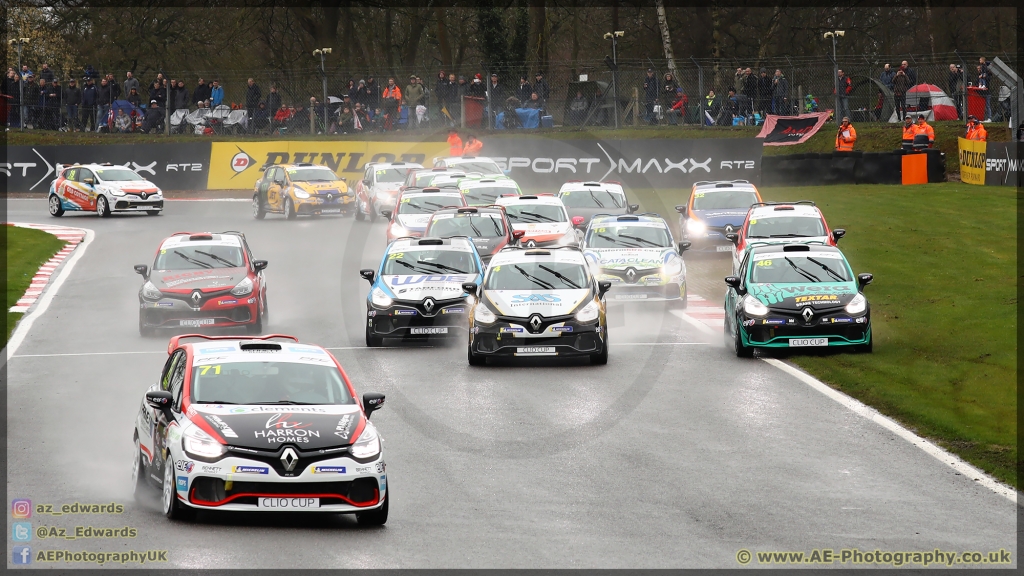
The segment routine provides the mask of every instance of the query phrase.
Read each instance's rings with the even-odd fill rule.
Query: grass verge
[[[1017,241],[1015,189],[944,183],[909,187],[860,185],[762,189],[765,200],[813,200],[822,209],[831,227],[849,230],[840,245],[856,272],[872,272],[876,280],[865,290],[872,307],[874,354],[792,355],[787,359],[823,381],[873,407],[1012,486],[1019,488],[1017,433]],[[639,193],[646,206],[655,206],[673,223],[677,217],[671,207],[685,194],[677,190]]]
[[[3,250],[6,256],[7,271],[6,306],[7,311],[14,306],[29,286],[38,268],[63,247],[64,242],[50,234],[39,230],[6,226],[3,238]],[[15,312],[7,312],[5,339],[5,346],[18,321],[24,314]]]

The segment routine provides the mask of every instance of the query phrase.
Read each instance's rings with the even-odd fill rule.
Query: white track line
[[[692,317],[680,310],[671,310],[670,313],[690,324],[702,332],[709,334],[714,334],[715,330],[706,324]]]
[[[36,318],[42,315],[48,308],[52,300],[62,285],[69,276],[78,260],[83,256],[89,244],[93,241],[95,234],[92,229],[85,229],[85,235],[84,240],[78,244],[74,252],[64,261],[64,265],[56,279],[52,279],[44,293],[36,302],[36,307],[22,318],[4,349],[4,353],[0,359],[0,367],[4,366],[14,354],[23,341]]]
[[[1015,489],[1002,483],[942,448],[910,431],[895,421],[857,400],[831,387],[803,371],[780,360],[771,358],[762,358],[763,361],[787,373],[857,414],[873,422],[894,433],[964,476],[970,479],[1015,503],[1019,502]]]

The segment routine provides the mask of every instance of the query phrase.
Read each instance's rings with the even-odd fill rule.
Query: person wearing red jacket
[[[841,68],[838,72],[837,85],[839,91],[836,98],[836,107],[835,116],[841,118],[850,116],[849,101],[849,97],[852,91],[852,82],[850,78],[844,74],[844,72]]]
[[[671,106],[668,117],[670,125],[685,124],[686,107],[688,103],[688,98],[681,88],[676,88],[675,93],[675,99]]]

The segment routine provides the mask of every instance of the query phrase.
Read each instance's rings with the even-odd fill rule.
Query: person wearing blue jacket
[[[212,82],[211,95],[211,103],[214,108],[222,103],[224,98],[224,91],[222,86],[220,86],[219,82],[215,80]]]

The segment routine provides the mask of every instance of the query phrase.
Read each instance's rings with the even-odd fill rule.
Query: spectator
[[[789,84],[787,79],[783,74],[781,69],[776,69],[772,83],[772,113],[779,115],[789,115],[791,112],[786,104],[788,97]]]
[[[423,105],[425,95],[423,86],[417,82],[416,76],[412,75],[403,95],[405,103],[409,106],[412,111],[415,111],[416,106]]]
[[[47,63],[42,63],[40,73],[38,77],[43,80],[48,84],[51,84],[55,80],[55,76],[53,71],[49,68]]]
[[[733,120],[739,116],[741,108],[738,96],[734,87],[730,87],[723,107],[719,119],[719,125],[730,126],[733,124]]]
[[[756,105],[756,109],[763,119],[771,110],[771,104],[773,96],[773,78],[768,76],[767,69],[761,68],[759,76],[757,80],[757,93],[758,99]]]
[[[648,68],[644,81],[643,88],[645,103],[645,120],[651,124],[655,124],[657,121],[655,117],[654,107],[657,101],[659,91],[653,68]]]
[[[389,77],[387,85],[382,93],[383,105],[383,109],[385,116],[384,130],[391,130],[396,127],[398,118],[401,113],[401,108],[402,94],[393,77]]]
[[[98,99],[97,88],[92,77],[87,77],[84,85],[82,89],[82,108],[81,112],[82,118],[82,127],[83,131],[95,131],[97,127],[96,116],[96,107]]]
[[[468,94],[470,86],[470,84],[464,76],[459,76],[456,87],[456,95],[459,108],[461,109],[462,98]]]
[[[273,120],[271,127],[271,132],[277,131],[280,134],[280,128],[285,127],[290,119],[294,111],[291,107],[282,106],[274,113]]]
[[[1010,100],[1011,92],[1010,88],[1004,84],[999,87],[997,94],[997,101],[999,108],[995,120],[998,121],[1010,121],[1012,113]]]
[[[675,100],[672,104],[668,116],[670,125],[685,124],[686,107],[688,103],[688,99],[682,88],[676,88]]]
[[[132,88],[128,95],[125,99],[137,107],[141,107],[142,103],[141,96],[136,88]]]
[[[178,97],[178,88],[176,79],[171,79],[167,91],[167,99],[166,103],[172,112],[176,109],[176,104]]]
[[[714,89],[710,89],[708,93],[705,97],[705,107],[706,113],[710,114],[711,118],[717,118],[720,114],[722,105],[721,98],[716,95]]]
[[[581,91],[577,90],[577,94],[571,101],[569,107],[569,125],[582,125],[589,109],[589,102],[583,95]]]
[[[16,127],[23,126],[21,117],[23,113],[21,98],[22,84],[21,77],[17,71],[12,68],[9,68],[7,76],[4,81],[3,89],[3,93],[10,96],[10,104],[8,112],[8,127]]]
[[[515,92],[515,97],[521,102],[525,103],[529,101],[533,92],[533,88],[529,83],[525,75],[520,77],[520,83]]]
[[[112,72],[107,74],[108,85],[110,86],[111,94],[111,104],[116,100],[120,99],[122,94],[121,87],[116,81]]]
[[[461,99],[459,93],[459,85],[456,80],[456,75],[450,72],[444,81],[439,80],[437,90],[439,99],[441,103],[439,107],[439,118],[443,118],[453,124],[460,115]]]
[[[177,80],[177,92],[174,101],[174,105],[171,111],[183,110],[189,110],[189,102],[190,100],[189,93],[185,85],[183,80]]]
[[[463,156],[478,156],[482,149],[483,143],[477,139],[474,135],[469,135],[466,140],[463,150]]]
[[[742,87],[744,83],[745,79],[745,73],[744,68],[738,67],[734,75],[734,80],[732,85]]]
[[[363,104],[357,102],[353,111],[353,128],[357,131],[363,131],[372,126],[372,121],[368,113]]]
[[[848,117],[850,113],[849,104],[849,97],[852,91],[852,82],[850,78],[845,75],[843,70],[839,68],[837,82],[839,92],[836,99],[836,107],[835,115],[838,117]]]
[[[121,133],[126,133],[131,131],[132,123],[131,119],[125,112],[123,108],[120,108],[115,119],[115,129]]]
[[[964,76],[961,66],[954,64],[950,64],[947,82],[948,93],[953,99],[957,112],[958,118],[963,116],[964,84]]]
[[[249,128],[251,132],[261,131],[267,128],[270,116],[265,102],[259,102],[257,106],[253,111],[252,116],[249,117],[248,122]]]
[[[365,105],[368,97],[365,80],[361,79],[357,82],[355,98],[354,96],[353,101],[357,104],[361,104]]]
[[[906,70],[902,67],[896,71],[893,82],[894,105],[896,110],[897,116],[901,121],[907,115],[906,104],[906,93],[912,86],[909,76],[906,74]]]
[[[481,74],[477,73],[474,77],[472,82],[467,90],[467,95],[473,97],[482,98],[486,97],[486,88],[483,83]]]
[[[26,65],[22,65],[22,68],[20,73],[22,78],[22,82],[27,82],[31,80],[34,81],[34,74],[32,70]]]
[[[211,107],[215,108],[223,103],[224,95],[224,90],[218,81],[214,80],[212,84],[210,92]]]
[[[198,102],[200,101],[204,101],[211,98],[211,89],[205,82],[203,78],[199,78],[197,85],[192,94],[192,101]]]
[[[91,64],[86,64],[84,68],[84,77],[86,80],[98,78],[98,73],[95,69]]]
[[[327,130],[327,126],[325,126],[326,118],[324,104],[320,102],[314,97],[310,97],[309,104],[308,113],[313,115],[317,133],[325,133]]]
[[[247,118],[252,119],[262,97],[262,93],[260,87],[255,82],[253,78],[249,78],[247,81],[247,86],[245,98],[245,107],[247,115]],[[251,122],[249,125],[251,132],[253,129]]]
[[[47,119],[46,123],[50,130],[59,130],[61,127],[61,112],[60,108],[62,93],[62,89],[58,81],[55,77],[50,84],[45,88],[46,96],[44,106],[44,111]]]
[[[857,136],[856,131],[850,122],[849,117],[843,117],[837,132],[835,143],[835,151],[840,152],[853,152]]]
[[[978,76],[976,86],[978,89],[978,94],[984,98],[985,102],[985,118],[982,122],[991,122],[991,108],[990,104],[991,98],[989,87],[988,67],[983,65],[978,65],[977,70]]]
[[[365,86],[365,94],[364,107],[365,107],[374,112],[371,112],[371,119],[375,112],[380,106],[380,95],[379,87],[374,78],[371,74],[367,79]]]
[[[167,98],[167,90],[161,85],[161,81],[155,80],[150,90],[149,97],[151,101],[155,100],[157,104],[157,107],[162,108],[166,104]]]
[[[911,68],[906,60],[901,62],[901,68],[905,73],[910,83],[911,88],[917,84],[917,75],[916,71]]]
[[[530,109],[535,109],[543,111],[543,103],[540,98],[538,92],[532,92],[529,99],[525,103],[524,107]]]
[[[979,123],[974,115],[968,116],[965,138],[968,140],[987,142],[987,131],[983,125],[984,124]]]
[[[454,128],[449,128],[447,142],[449,145],[449,156],[461,156],[463,153],[463,144],[462,140],[459,136],[458,131]]]
[[[128,71],[126,74],[126,78],[122,85],[123,93],[127,95],[131,92],[132,89],[139,90],[140,86],[138,79],[134,78],[132,72]]]
[[[881,74],[879,78],[880,82],[884,85],[891,91],[893,90],[894,86],[893,82],[895,77],[895,70],[892,69],[889,63],[886,63]]]
[[[753,108],[753,104],[757,96],[757,78],[752,74],[752,69],[748,67],[744,71],[744,82],[741,91],[742,96],[745,96],[745,99],[739,99],[742,104],[740,114],[746,116],[752,114]]]
[[[163,130],[164,116],[164,110],[159,106],[159,102],[155,99],[151,99],[150,103],[150,107],[146,109],[145,116],[141,129],[143,134],[148,134],[155,129],[159,132]],[[158,85],[158,80],[153,83]]]
[[[309,110],[305,109],[301,104],[299,106],[295,107],[288,121],[287,130],[290,133],[307,133],[309,130],[310,121]]]
[[[277,89],[276,85],[272,85],[266,99],[266,106],[268,117],[273,118],[281,107],[282,103],[280,96]]]
[[[933,148],[935,136],[933,127],[926,122],[926,114],[919,114],[917,118],[917,122],[915,126],[915,137],[919,135],[926,135],[928,142],[927,148]]]
[[[535,75],[535,81],[533,85],[533,89],[538,95],[543,104],[546,102],[550,96],[550,89],[546,81],[544,80],[542,72],[538,71]]]
[[[504,85],[499,83],[499,76],[495,73],[490,74],[490,81],[487,86],[488,113],[495,118],[499,112],[498,109],[498,104],[506,101],[509,96]]]
[[[99,111],[97,123],[97,131],[103,125],[107,124],[109,112],[112,100],[112,93],[107,79],[104,76],[101,80],[96,92],[97,104]]]
[[[661,107],[661,114],[666,115],[676,100],[676,90],[678,86],[675,81],[673,75],[667,72],[664,76],[660,92],[659,103]]]
[[[358,88],[354,79],[349,79],[344,94],[348,96],[352,104],[359,101],[358,96]]]
[[[916,128],[912,119],[909,115],[904,118],[904,124],[902,130],[902,142],[901,146],[903,150],[913,150],[913,144]]]
[[[877,95],[877,100],[875,106],[873,110],[873,116],[876,121],[881,121],[882,111],[883,113],[885,99],[883,91],[879,88]]]
[[[24,98],[23,105],[26,109],[26,124],[33,128],[40,128],[41,118],[40,108],[38,106],[41,93],[41,87],[34,81],[34,77],[30,71],[24,84]]]
[[[63,92],[63,100],[68,120],[68,131],[79,131],[79,119],[78,115],[79,109],[82,99],[82,91],[77,85],[76,80],[72,78]]]

